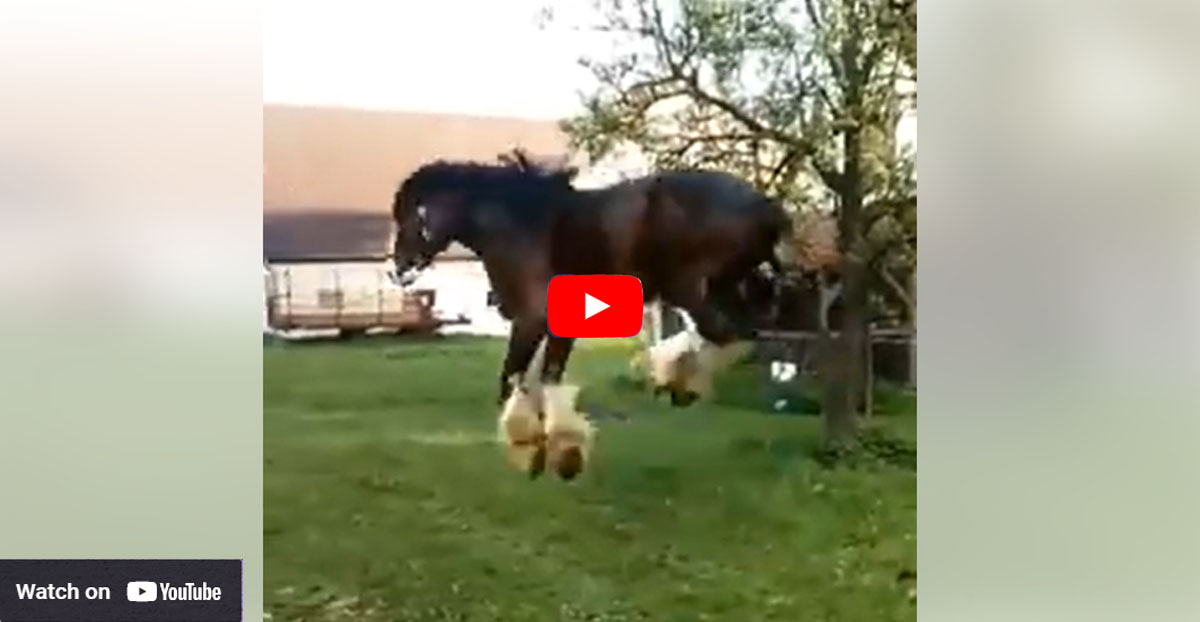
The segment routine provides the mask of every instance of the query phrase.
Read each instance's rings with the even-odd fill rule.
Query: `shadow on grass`
[[[828,468],[850,468],[867,469],[883,466],[915,471],[917,464],[917,450],[915,444],[892,434],[880,426],[869,426],[860,433],[857,444],[850,447],[831,448],[827,447],[818,448],[815,455],[819,463]]]

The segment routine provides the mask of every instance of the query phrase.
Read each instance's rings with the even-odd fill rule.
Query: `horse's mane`
[[[564,197],[575,191],[570,182],[575,174],[575,169],[566,168],[560,169],[536,165],[517,150],[519,155],[513,160],[500,159],[501,163],[438,160],[422,166],[403,180],[396,192],[396,201],[391,208],[395,210],[401,209],[401,196],[418,196],[441,192],[455,192],[467,198],[468,205],[489,202],[501,204],[512,213],[541,221],[539,217],[562,205]]]
[[[578,170],[573,168],[556,168],[534,163],[521,149],[515,149],[509,154],[502,154],[498,157],[500,164],[460,161],[438,160],[421,166],[400,184],[397,194],[423,194],[444,191],[453,191],[477,198],[498,199],[507,203],[519,203],[531,208],[552,197],[562,196],[561,192],[573,190],[571,183]]]

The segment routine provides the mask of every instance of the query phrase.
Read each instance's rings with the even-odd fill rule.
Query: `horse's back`
[[[737,247],[747,249],[774,245],[790,222],[781,205],[744,180],[726,173],[713,171],[673,171],[657,174],[649,203],[650,220],[657,223],[660,234],[692,241],[696,245],[717,249]]]
[[[647,296],[652,296],[664,284],[677,278],[708,277],[742,271],[770,256],[782,230],[783,214],[781,206],[740,178],[720,172],[687,170],[656,173],[597,190],[578,191],[571,206],[563,211],[554,238],[554,265],[559,272],[591,273],[610,272],[635,274],[642,278]]]
[[[721,171],[691,170],[663,172],[655,177],[663,191],[675,197],[695,210],[709,214],[726,215],[743,218],[750,218],[770,216],[778,207],[776,203],[748,182],[736,176]]]

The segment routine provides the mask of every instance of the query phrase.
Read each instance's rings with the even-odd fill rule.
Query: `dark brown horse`
[[[772,279],[759,270],[764,262],[779,271],[774,248],[790,224],[781,206],[741,180],[724,173],[697,171],[659,173],[598,190],[577,190],[571,186],[573,171],[546,170],[522,161],[505,165],[437,162],[422,167],[401,184],[394,197],[393,212],[397,227],[394,248],[396,274],[400,283],[408,283],[454,240],[477,252],[498,297],[500,314],[512,322],[509,346],[500,377],[502,402],[510,394],[509,378],[527,366],[541,338],[547,335],[546,298],[548,283],[557,274],[630,274],[641,279],[645,300],[659,299],[690,312],[703,338],[719,346],[752,335],[751,324],[765,308],[760,302]],[[574,339],[549,336],[543,378],[550,382],[560,382]]]

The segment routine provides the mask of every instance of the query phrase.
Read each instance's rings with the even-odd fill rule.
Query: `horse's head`
[[[431,264],[436,255],[446,249],[457,236],[462,225],[464,205],[460,194],[450,189],[425,183],[429,178],[418,171],[401,185],[395,194],[392,207],[394,224],[393,259],[396,268],[391,278],[399,284],[406,285],[411,284],[420,272]]]
[[[500,165],[438,161],[421,167],[404,181],[394,196],[393,213],[396,229],[393,250],[396,269],[392,279],[406,286],[452,241],[457,240],[469,246],[490,237],[510,236],[512,227],[530,227],[532,223],[546,223],[545,217],[573,191],[570,181],[575,169],[541,168],[526,160]]]

